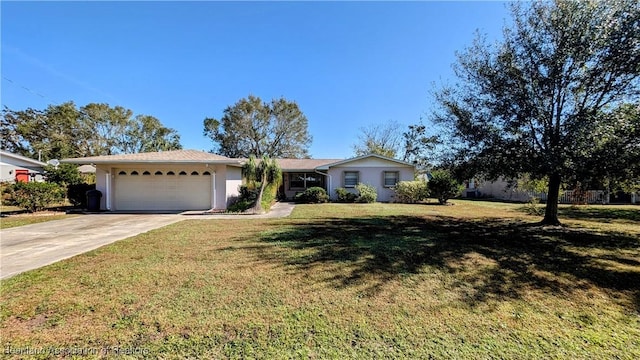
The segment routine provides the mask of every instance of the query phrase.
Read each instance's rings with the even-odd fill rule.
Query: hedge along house
[[[243,161],[196,150],[177,150],[171,151],[101,156],[65,159],[61,162],[77,164],[91,164],[96,166],[96,189],[102,192],[100,209],[116,211],[159,211],[225,209],[238,195],[238,189],[242,182],[241,169]]]
[[[89,164],[96,166],[96,189],[102,192],[100,209],[115,211],[162,211],[224,209],[238,197],[242,178],[242,169],[245,159],[235,159],[196,150],[178,150],[172,151],[63,159],[62,163]],[[276,159],[283,172],[283,180],[280,192],[289,200],[297,193],[316,186],[326,189],[331,198],[335,199],[335,188],[343,187],[355,192],[355,185],[362,182],[377,188],[378,201],[393,201],[393,186],[400,181],[414,180],[415,167],[411,164],[373,154],[345,160],[331,159]]]

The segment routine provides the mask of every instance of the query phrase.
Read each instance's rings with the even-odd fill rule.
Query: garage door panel
[[[210,208],[211,188],[211,176],[201,175],[130,175],[128,170],[124,176],[121,171],[116,171],[115,192],[115,210],[197,210]],[[143,169],[137,171],[142,174]],[[156,171],[149,171],[153,174]]]

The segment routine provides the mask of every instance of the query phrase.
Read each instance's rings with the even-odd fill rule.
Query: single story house
[[[44,168],[47,164],[37,160],[2,150],[0,150],[0,181],[5,182],[14,182],[19,181],[23,182],[36,181],[43,181]]]
[[[77,164],[93,164],[96,168],[96,188],[103,193],[100,209],[120,211],[147,210],[155,211],[166,210],[191,210],[224,209],[237,198],[242,180],[241,169],[246,160],[230,158],[196,150],[177,150],[172,151],[87,157],[81,158],[63,159],[62,162]],[[376,187],[378,192],[378,201],[391,201],[393,196],[392,188],[398,181],[413,180],[415,168],[413,164],[373,154],[345,160],[331,159],[277,159],[278,163],[283,171],[283,184],[280,191],[288,198],[293,198],[295,194],[313,186],[319,186],[325,188],[332,198],[335,198],[335,189],[341,187],[354,190],[356,183],[365,183]]]

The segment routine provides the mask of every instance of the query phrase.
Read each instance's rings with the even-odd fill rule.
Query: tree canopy
[[[295,102],[291,102],[283,98],[275,99],[268,103],[263,101],[258,97],[251,95],[247,98],[241,99],[232,106],[226,108],[221,119],[209,118],[204,119],[204,135],[210,138],[216,146],[215,152],[228,157],[248,157],[253,155],[259,158],[266,156],[272,158],[302,158],[309,157],[308,148],[313,138],[308,134],[308,120]]]
[[[50,105],[43,110],[29,108],[24,110],[12,110],[6,107],[2,111],[0,122],[0,145],[6,150],[36,159],[40,154],[43,160],[102,155],[180,149],[180,138],[176,130],[164,127],[160,121],[152,116],[144,115],[133,116],[133,112],[120,106],[112,107],[107,104],[91,103],[78,109],[72,101],[58,105]]]
[[[388,121],[390,122],[379,124],[372,124],[366,127],[361,127],[358,137],[358,142],[353,145],[354,152],[355,156],[360,156],[370,154],[375,154],[395,159],[401,149],[402,143],[402,138],[401,125],[395,121]]]
[[[576,172],[571,181],[590,188],[600,188],[633,192],[640,191],[640,104],[623,104],[608,113],[600,114],[595,133],[591,142],[585,142],[575,158]]]
[[[388,121],[390,122],[379,124],[372,124],[366,127],[362,127],[358,136],[358,140],[353,146],[355,156],[360,156],[368,154],[376,154],[392,158],[398,158],[402,160],[416,165],[418,171],[426,171],[433,166],[435,149],[440,142],[438,135],[429,135],[429,128],[421,122],[417,124],[409,125],[403,133],[403,125],[395,121]]]
[[[458,82],[437,91],[435,97],[441,108],[435,115],[435,121],[451,129],[459,160],[492,178],[500,176],[515,178],[526,173],[535,178],[549,177],[548,197],[543,224],[559,224],[557,206],[560,184],[579,175],[578,168],[598,154],[598,164],[612,160],[616,153],[607,150],[617,142],[602,141],[616,132],[605,119],[624,102],[637,103],[640,92],[640,5],[634,0],[588,1],[557,0],[548,2],[517,3],[512,5],[513,25],[505,29],[502,42],[488,44],[481,36],[466,50],[458,54],[458,60],[454,67]],[[615,166],[624,167],[639,159],[629,158]]]

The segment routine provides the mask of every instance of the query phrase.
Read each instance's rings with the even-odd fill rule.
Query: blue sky
[[[427,117],[433,106],[430,93],[436,85],[452,80],[451,64],[455,62],[455,53],[471,44],[477,30],[493,39],[498,39],[510,13],[503,2],[116,2],[13,2],[1,1],[2,105],[18,111],[30,107],[38,109],[72,100],[79,106],[94,102],[123,106],[139,114],[152,115],[179,132],[183,146],[188,149],[211,150],[213,143],[202,135],[204,117],[220,118],[226,107],[251,94],[266,100],[283,97],[296,102],[307,117],[313,141],[309,151],[314,158],[345,158],[353,155],[352,147],[362,127],[394,120],[403,125],[414,124]]]

